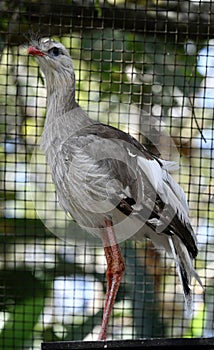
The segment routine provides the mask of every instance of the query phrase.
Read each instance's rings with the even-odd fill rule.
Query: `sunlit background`
[[[214,31],[211,22],[214,5],[212,1],[183,1],[181,7],[178,1],[128,1],[56,2],[36,0],[32,2],[2,1],[0,23],[0,45],[1,55],[0,78],[0,193],[1,197],[0,222],[0,349],[15,349],[38,350],[42,341],[77,340],[96,340],[100,327],[105,289],[105,264],[104,253],[99,241],[86,245],[83,239],[78,239],[79,231],[73,225],[69,232],[69,243],[64,241],[64,233],[68,231],[71,219],[65,216],[55,201],[55,194],[44,158],[39,148],[39,141],[44,125],[46,105],[46,91],[44,78],[33,58],[27,56],[26,51],[30,35],[50,36],[64,44],[72,55],[76,74],[76,98],[80,105],[94,119],[117,127],[131,133],[155,152],[168,159],[177,161],[181,168],[173,175],[186,192],[190,210],[191,221],[197,235],[200,252],[196,261],[196,268],[206,289],[206,293],[193,281],[194,308],[192,320],[186,316],[182,292],[172,259],[154,248],[149,241],[128,241],[121,244],[127,267],[110,324],[108,339],[133,339],[141,337],[214,337],[213,315],[214,311],[214,136],[213,118],[214,98]],[[196,21],[200,24],[191,29]]]

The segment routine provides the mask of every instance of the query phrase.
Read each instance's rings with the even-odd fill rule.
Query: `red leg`
[[[101,330],[99,334],[98,340],[105,340],[106,338],[108,323],[114,304],[116,297],[125,268],[124,260],[119,246],[116,239],[113,228],[110,220],[105,220],[106,227],[106,231],[104,234],[102,230],[102,236],[107,264],[107,269],[106,273],[107,281],[107,288],[104,309]]]

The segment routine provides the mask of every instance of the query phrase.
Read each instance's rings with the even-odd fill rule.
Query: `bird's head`
[[[48,85],[60,83],[61,79],[65,81],[69,82],[69,80],[74,81],[74,72],[73,65],[71,57],[68,52],[65,48],[60,42],[56,42],[51,39],[42,39],[38,41],[33,41],[31,46],[28,48],[27,53],[34,56],[38,62],[41,69],[45,75]]]

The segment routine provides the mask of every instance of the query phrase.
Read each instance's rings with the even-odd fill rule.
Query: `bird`
[[[125,263],[120,246],[121,241],[132,237],[138,240],[150,238],[155,247],[162,248],[174,258],[175,263],[182,288],[187,309],[192,310],[191,280],[193,276],[203,288],[201,280],[194,267],[194,260],[198,253],[197,241],[195,233],[190,222],[188,205],[184,191],[174,179],[171,173],[175,167],[175,163],[164,159],[154,154],[144,145],[128,133],[109,125],[91,119],[78,103],[75,96],[76,86],[74,68],[71,55],[61,42],[48,38],[43,38],[36,40],[32,40],[26,54],[34,56],[40,67],[46,80],[47,96],[47,106],[43,133],[41,139],[41,145],[49,165],[59,204],[82,228],[102,241],[107,265],[106,272],[107,285],[101,326],[98,340],[106,340],[109,320],[125,269]]]

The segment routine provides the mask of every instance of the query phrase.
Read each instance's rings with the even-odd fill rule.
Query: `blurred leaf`
[[[102,9],[101,5],[100,0],[95,0],[95,8],[97,11],[98,18],[99,17],[103,16],[102,15]]]
[[[32,237],[41,237],[46,238],[49,236],[53,237],[53,234],[49,232],[40,219],[29,219],[23,218],[25,219],[4,218],[0,218],[0,244],[5,242],[9,242],[10,239],[14,239],[15,235],[17,239],[17,237],[23,237],[27,238],[32,239]]]
[[[78,326],[72,326],[67,329],[67,334],[65,338],[62,340],[66,341],[77,340],[81,340],[85,338],[91,332],[95,326],[100,325],[101,325],[102,320],[103,310],[99,310],[95,315],[87,317],[84,323]]]
[[[24,300],[29,298],[33,296],[43,295],[44,297],[45,291],[44,283],[43,283],[33,275],[30,271],[22,270],[6,270],[0,271],[0,290],[5,292],[0,294],[0,306],[7,306],[8,299],[12,304],[16,304],[21,302]]]
[[[148,272],[147,267],[143,265],[141,259],[137,258],[135,248],[129,242],[125,245],[127,246],[126,252],[127,272],[127,285],[129,289],[129,293],[133,302],[133,316],[135,327],[136,337],[164,337],[166,332],[166,327],[165,323],[163,319],[159,313],[159,303],[157,291],[154,289],[156,288],[154,276],[150,275]],[[134,261],[134,267],[133,264],[133,259]]]
[[[0,200],[14,200],[16,196],[16,193],[13,191],[9,191],[10,190],[6,191],[0,191]]]
[[[19,304],[15,305],[13,312],[10,314],[9,318],[5,324],[3,329],[0,335],[0,349],[11,350],[23,350],[24,346],[28,339],[31,339],[33,336],[34,326],[35,326],[42,311],[44,306],[44,299],[40,297],[38,298],[33,298],[25,299],[23,304]]]
[[[202,305],[201,309],[197,311],[197,312],[192,320],[191,325],[189,329],[184,336],[185,338],[200,337],[201,337],[201,334],[203,334],[204,324],[204,319],[206,319],[205,314],[205,312],[204,305]]]

